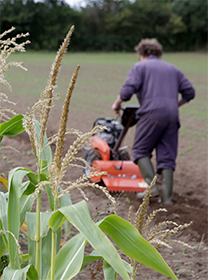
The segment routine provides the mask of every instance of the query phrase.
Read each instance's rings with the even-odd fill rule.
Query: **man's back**
[[[178,144],[178,133],[179,123],[178,108],[195,97],[195,91],[190,82],[185,77],[181,71],[174,66],[159,59],[163,53],[163,46],[154,38],[150,39],[144,39],[134,48],[140,57],[140,61],[132,66],[127,77],[126,81],[122,87],[120,92],[113,104],[112,108],[117,115],[120,111],[122,102],[130,100],[133,94],[136,94],[140,104],[139,112],[140,117],[137,123],[132,151],[133,160],[138,166],[143,177],[148,184],[150,184],[155,175],[155,171],[151,162],[152,152],[156,149],[157,173],[162,174],[162,189],[161,200],[166,204],[172,204],[173,172],[175,170]],[[152,190],[152,194],[159,195],[159,191],[155,183]],[[145,192],[136,194],[138,198],[144,197]],[[178,100],[178,93],[181,93],[182,98]]]
[[[132,94],[136,93],[139,102],[141,106],[140,113],[145,113],[154,110],[158,110],[167,109],[174,113],[178,115],[178,93],[181,91],[187,97],[187,101],[189,101],[194,93],[192,86],[188,80],[184,76],[181,71],[171,64],[161,60],[155,56],[151,55],[143,61],[137,63],[133,65],[121,90],[120,95],[123,101],[129,100],[131,98]]]

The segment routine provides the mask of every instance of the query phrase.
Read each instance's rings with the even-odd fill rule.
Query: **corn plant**
[[[102,126],[97,126],[87,133],[83,133],[75,129],[67,129],[69,107],[72,94],[78,75],[79,65],[75,70],[70,81],[62,111],[58,133],[52,137],[48,139],[46,133],[48,119],[56,97],[55,90],[58,75],[63,57],[69,43],[74,27],[72,27],[61,45],[53,63],[47,84],[40,98],[24,116],[22,124],[29,136],[38,171],[33,171],[27,168],[17,167],[10,171],[8,181],[8,190],[6,194],[0,192],[0,257],[7,252],[9,256],[9,265],[3,270],[3,279],[42,279],[59,280],[72,279],[83,269],[85,265],[99,259],[103,259],[103,268],[105,279],[117,279],[118,273],[124,280],[135,279],[135,268],[122,259],[119,253],[120,249],[127,256],[173,279],[178,279],[158,252],[150,243],[145,240],[134,225],[115,214],[109,216],[98,222],[94,222],[90,215],[87,203],[84,199],[76,204],[72,204],[69,193],[75,189],[79,190],[85,199],[84,187],[100,188],[115,205],[115,200],[105,188],[89,181],[90,177],[101,174],[95,172],[91,175],[83,175],[74,182],[64,180],[68,165],[83,168],[83,164],[87,164],[83,159],[77,156],[78,151],[84,147],[92,135],[103,130]],[[71,224],[79,231],[62,246],[61,238],[63,225]],[[22,226],[28,230],[28,254],[22,254],[19,242],[19,233]],[[69,133],[76,135],[76,139],[65,154],[63,154],[65,137]],[[41,212],[41,201],[43,192],[47,194],[51,211]],[[88,256],[83,256],[87,242],[95,250]],[[53,156],[50,146],[54,142],[56,148]],[[36,200],[36,212],[31,212],[32,207]]]
[[[164,221],[160,223],[155,225],[151,229],[150,225],[156,215],[161,212],[167,212],[166,208],[160,208],[155,210],[147,217],[147,212],[152,189],[155,184],[157,177],[155,176],[147,190],[142,203],[139,207],[135,214],[135,218],[133,222],[131,218],[132,206],[130,206],[128,215],[128,219],[129,223],[133,224],[140,234],[151,244],[155,245],[155,248],[158,249],[164,246],[170,248],[172,248],[170,244],[173,243],[178,243],[186,247],[193,249],[190,245],[179,240],[170,239],[171,236],[183,230],[192,224],[192,222],[183,224],[184,225],[179,225],[175,222],[171,221]],[[134,258],[130,258],[129,255],[126,255],[128,261],[132,268],[132,279],[136,279],[136,272],[139,270],[143,263]],[[116,208],[115,211],[116,214]]]
[[[23,62],[8,61],[9,56],[16,51],[25,52],[25,45],[31,42],[28,40],[20,44],[16,43],[20,38],[24,38],[28,36],[28,33],[24,34],[19,34],[15,37],[6,39],[3,38],[10,33],[16,28],[13,27],[1,34],[0,35],[0,83],[4,85],[12,92],[12,87],[5,77],[5,72],[9,70],[12,67],[16,67],[26,71],[28,70],[23,66]],[[5,104],[10,104],[15,105],[15,103],[9,100],[7,94],[0,92],[0,150],[7,148],[13,148],[6,146],[2,147],[1,142],[4,136],[9,137],[13,137],[23,132],[24,128],[22,124],[23,115],[19,114],[18,116],[12,109],[6,107]],[[3,185],[7,186],[7,183],[3,177],[0,177],[0,181]],[[2,102],[4,105],[1,106]]]

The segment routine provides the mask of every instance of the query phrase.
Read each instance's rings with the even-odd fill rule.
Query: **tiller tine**
[[[96,176],[91,178],[91,181],[97,183],[101,181],[101,179],[104,183],[108,191],[115,192],[119,192],[123,191],[130,192],[144,192],[148,186],[146,182],[144,180],[138,167],[134,162],[130,161],[107,161],[97,160],[92,163],[93,171],[92,170],[91,173],[96,172],[94,171],[99,172],[106,171],[107,175]]]

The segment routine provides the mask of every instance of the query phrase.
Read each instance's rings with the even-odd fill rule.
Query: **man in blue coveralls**
[[[155,174],[150,158],[151,158],[153,149],[156,149],[157,173],[162,175],[162,188],[161,199],[164,204],[172,204],[173,172],[175,170],[178,144],[178,130],[180,126],[178,106],[179,107],[193,99],[195,95],[195,91],[191,83],[187,80],[182,72],[174,66],[160,59],[162,55],[163,51],[162,45],[155,39],[143,39],[135,48],[140,57],[140,61],[133,65],[130,70],[126,80],[121,89],[120,93],[111,108],[118,114],[121,108],[121,102],[130,100],[133,94],[136,94],[138,100],[140,105],[139,113],[139,120],[137,123],[134,141],[132,149],[132,154],[134,162],[138,165],[142,175],[146,182],[150,184]],[[156,183],[152,191],[152,195],[160,195]],[[137,198],[142,198],[146,192],[137,194]],[[178,99],[178,93],[181,93],[181,99]]]

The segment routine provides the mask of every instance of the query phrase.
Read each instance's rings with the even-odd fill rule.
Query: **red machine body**
[[[136,123],[135,114],[136,110],[140,107],[128,107],[123,108],[123,113],[120,123],[112,119],[108,118],[102,118],[96,119],[93,126],[97,124],[105,125],[106,127],[103,133],[96,135],[91,137],[90,142],[90,147],[85,148],[85,159],[92,168],[90,169],[86,166],[85,170],[85,174],[96,172],[100,172],[104,171],[108,174],[92,177],[91,180],[93,182],[98,183],[102,182],[106,187],[108,191],[115,192],[119,192],[123,191],[130,192],[144,192],[148,185],[144,180],[138,167],[133,161],[131,161],[127,151],[123,148],[120,148],[123,139],[127,132],[128,128]]]

